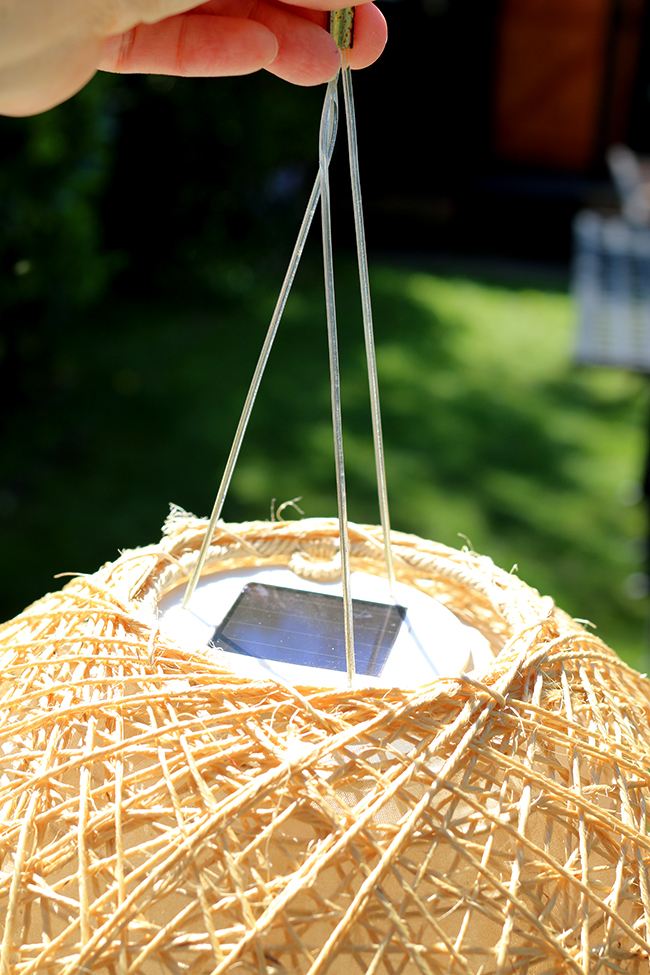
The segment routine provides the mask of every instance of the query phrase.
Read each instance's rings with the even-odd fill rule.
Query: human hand
[[[195,0],[0,0],[0,114],[22,116],[42,112],[74,95],[99,69],[113,72],[215,77],[250,73],[263,68],[294,84],[311,85],[322,83],[333,77],[340,62],[340,53],[326,29],[326,10],[339,8],[341,0],[302,0],[302,6],[291,0],[211,0],[196,7]],[[349,56],[352,68],[363,68],[379,57],[386,40],[386,24],[376,6],[364,2],[357,7],[354,44]]]

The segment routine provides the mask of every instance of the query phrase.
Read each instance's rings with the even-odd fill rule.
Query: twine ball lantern
[[[299,686],[237,677],[210,648],[187,650],[164,634],[157,608],[163,596],[188,578],[205,530],[205,522],[176,512],[159,544],[133,551],[39,601],[1,629],[2,974],[219,975],[468,973],[647,973],[650,909],[648,819],[650,686],[591,634],[515,577],[477,555],[394,533],[397,580],[440,600],[455,616],[485,634],[494,655],[471,673],[441,678],[414,689]],[[336,521],[220,525],[210,548],[208,570],[212,575],[251,566],[330,563],[338,541]],[[373,574],[382,572],[379,530],[350,526],[352,568]]]

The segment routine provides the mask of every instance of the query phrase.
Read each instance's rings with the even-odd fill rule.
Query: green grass
[[[572,615],[592,620],[601,636],[632,664],[646,670],[646,600],[631,599],[628,577],[643,570],[641,544],[646,524],[641,506],[628,504],[645,460],[648,392],[644,378],[617,371],[572,366],[573,310],[565,293],[374,265],[372,283],[393,527],[461,547],[467,537],[473,547],[507,569],[516,564],[522,579],[551,596]],[[91,571],[122,548],[155,541],[170,501],[201,514],[209,512],[279,284],[234,268],[227,297],[166,304],[109,301],[93,320],[60,336],[51,363],[52,395],[18,414],[0,444],[6,464],[5,488],[0,488],[3,544],[0,556],[5,617],[54,586],[52,575],[59,570]],[[268,518],[271,506],[299,496],[306,516],[335,515],[326,338],[320,269],[308,264],[300,271],[263,385],[226,506],[226,519]],[[378,521],[362,333],[353,263],[343,258],[337,265],[343,404],[350,518],[362,522]]]

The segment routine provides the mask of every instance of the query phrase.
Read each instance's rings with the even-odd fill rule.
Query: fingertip
[[[387,42],[387,23],[382,13],[371,1],[358,6],[356,10],[354,43],[349,55],[350,65],[353,69],[361,69],[370,65],[379,58]]]
[[[260,61],[260,69],[266,68],[273,64],[279,55],[280,47],[278,40],[274,33],[262,24],[257,24],[258,28],[262,28],[257,39],[258,47],[258,54]]]
[[[326,83],[336,76],[341,64],[341,53],[330,33],[309,20],[301,19],[299,34],[294,34],[291,29],[286,30],[279,20],[273,24],[279,38],[279,50],[277,58],[267,68],[270,72],[283,79],[302,87],[311,87]]]

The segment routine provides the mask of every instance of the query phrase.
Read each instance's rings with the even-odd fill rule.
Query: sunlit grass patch
[[[632,598],[642,563],[645,522],[641,506],[632,504],[645,459],[648,394],[645,378],[616,371],[573,366],[573,311],[567,293],[431,274],[377,265],[371,271],[393,527],[459,546],[469,543],[507,570],[517,563],[520,576],[577,617],[591,619],[607,642],[643,670],[646,600]],[[6,430],[2,444],[5,472],[2,489],[11,502],[2,523],[6,616],[53,586],[54,571],[95,569],[123,548],[155,540],[170,501],[201,514],[209,513],[279,283],[251,273],[248,293],[188,293],[168,305],[112,299],[88,321],[59,335],[56,361],[66,378],[53,399],[25,409]],[[300,272],[262,387],[224,513],[229,520],[269,517],[272,505],[297,497],[307,517],[336,514],[329,408],[329,383],[321,271],[309,264]],[[350,518],[361,523],[378,521],[362,329],[354,262],[336,261]]]

